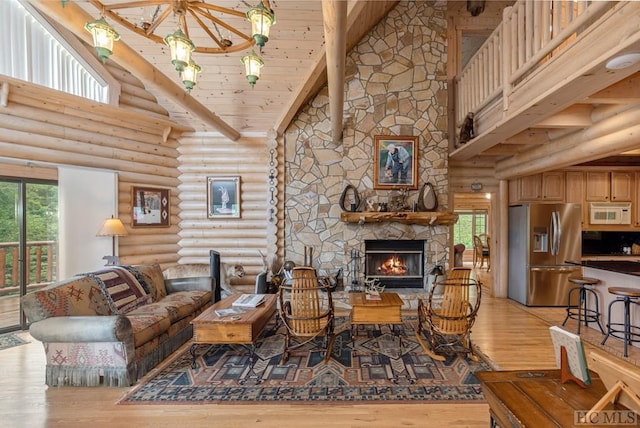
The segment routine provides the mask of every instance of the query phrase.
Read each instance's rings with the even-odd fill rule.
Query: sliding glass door
[[[29,291],[36,289],[56,280],[57,265],[58,207],[57,182],[20,179],[0,179],[0,332],[27,328],[20,306],[20,297]]]

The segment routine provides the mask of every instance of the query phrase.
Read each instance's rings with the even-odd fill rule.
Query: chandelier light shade
[[[247,79],[253,88],[260,77],[261,68],[263,67],[264,61],[252,50],[250,53],[242,57],[241,60],[245,67],[245,74]]]
[[[256,43],[260,48],[260,52],[269,38],[270,27],[275,24],[275,16],[271,11],[267,10],[262,2],[259,2],[256,6],[252,8],[246,13],[247,19],[251,22],[252,28],[252,36]]]
[[[197,74],[201,71],[201,67],[192,60],[184,69],[181,73],[181,78],[184,85],[188,92],[189,92],[193,89],[197,82]]]
[[[120,35],[107,23],[104,17],[102,17],[96,20],[85,24],[85,29],[92,34],[93,38],[94,47],[100,59],[101,59],[104,64],[108,58],[112,54],[113,48],[113,43],[120,39]]]
[[[191,63],[191,54],[195,49],[195,45],[184,33],[179,27],[174,33],[167,35],[164,39],[165,44],[170,47],[171,61],[177,71],[181,72]]]

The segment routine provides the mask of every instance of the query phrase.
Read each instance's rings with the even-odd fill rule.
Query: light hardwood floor
[[[298,427],[447,427],[489,427],[488,404],[404,404],[331,405],[310,404],[224,405],[115,405],[116,401],[125,394],[127,388],[79,388],[71,387],[49,388],[44,385],[44,354],[40,343],[30,338],[27,333],[20,333],[32,343],[0,351],[0,426],[7,427],[177,427],[240,427],[257,426],[265,428]],[[538,369],[555,368],[555,361],[546,319],[563,321],[564,308],[529,309],[506,299],[496,299],[484,295],[472,337],[476,345],[503,369]],[[611,338],[609,350],[616,354],[621,348],[619,341]],[[633,348],[629,360],[636,363],[640,358],[640,349]]]

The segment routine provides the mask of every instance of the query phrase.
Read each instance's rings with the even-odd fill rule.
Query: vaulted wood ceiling
[[[197,54],[197,61],[203,68],[196,86],[190,94],[186,93],[170,61],[168,49],[126,29],[112,20],[106,19],[122,36],[109,60],[129,70],[147,85],[174,120],[192,127],[195,131],[218,131],[234,140],[242,133],[254,133],[283,132],[299,109],[307,101],[327,82],[327,63],[331,68],[330,78],[342,80],[330,82],[330,88],[342,88],[344,76],[337,67],[344,63],[345,47],[347,52],[396,5],[397,1],[350,1],[347,8],[342,0],[277,0],[271,2],[276,16],[276,24],[272,29],[270,38],[262,53],[265,64],[260,79],[253,88],[247,82],[240,59],[246,51],[220,54]],[[99,17],[100,13],[90,0],[71,0],[63,7],[59,0],[28,0],[35,6],[88,43],[91,37],[83,28],[84,24]],[[257,1],[247,2],[236,0],[207,0],[211,3],[244,12]],[[336,130],[341,130],[342,110],[331,111],[338,121],[335,125]],[[251,27],[246,20],[238,18],[236,27]],[[168,19],[164,32],[168,34],[176,30]],[[103,4],[123,3],[131,0],[103,0]],[[325,52],[325,36],[329,42]]]

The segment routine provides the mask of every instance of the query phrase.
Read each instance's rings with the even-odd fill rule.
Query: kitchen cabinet
[[[612,172],[604,171],[587,171],[585,181],[585,193],[586,201],[591,202],[632,202],[634,194],[635,172],[616,171]]]
[[[518,198],[520,202],[527,202],[531,201],[538,202],[563,202],[565,197],[565,175],[563,171],[552,171],[519,178],[519,190]]]
[[[581,217],[583,228],[589,224],[589,215],[588,204],[585,203],[584,188],[585,187],[584,180],[584,173],[581,171],[567,171],[565,174],[565,196],[566,194],[565,203],[577,203],[582,205],[582,215]]]

